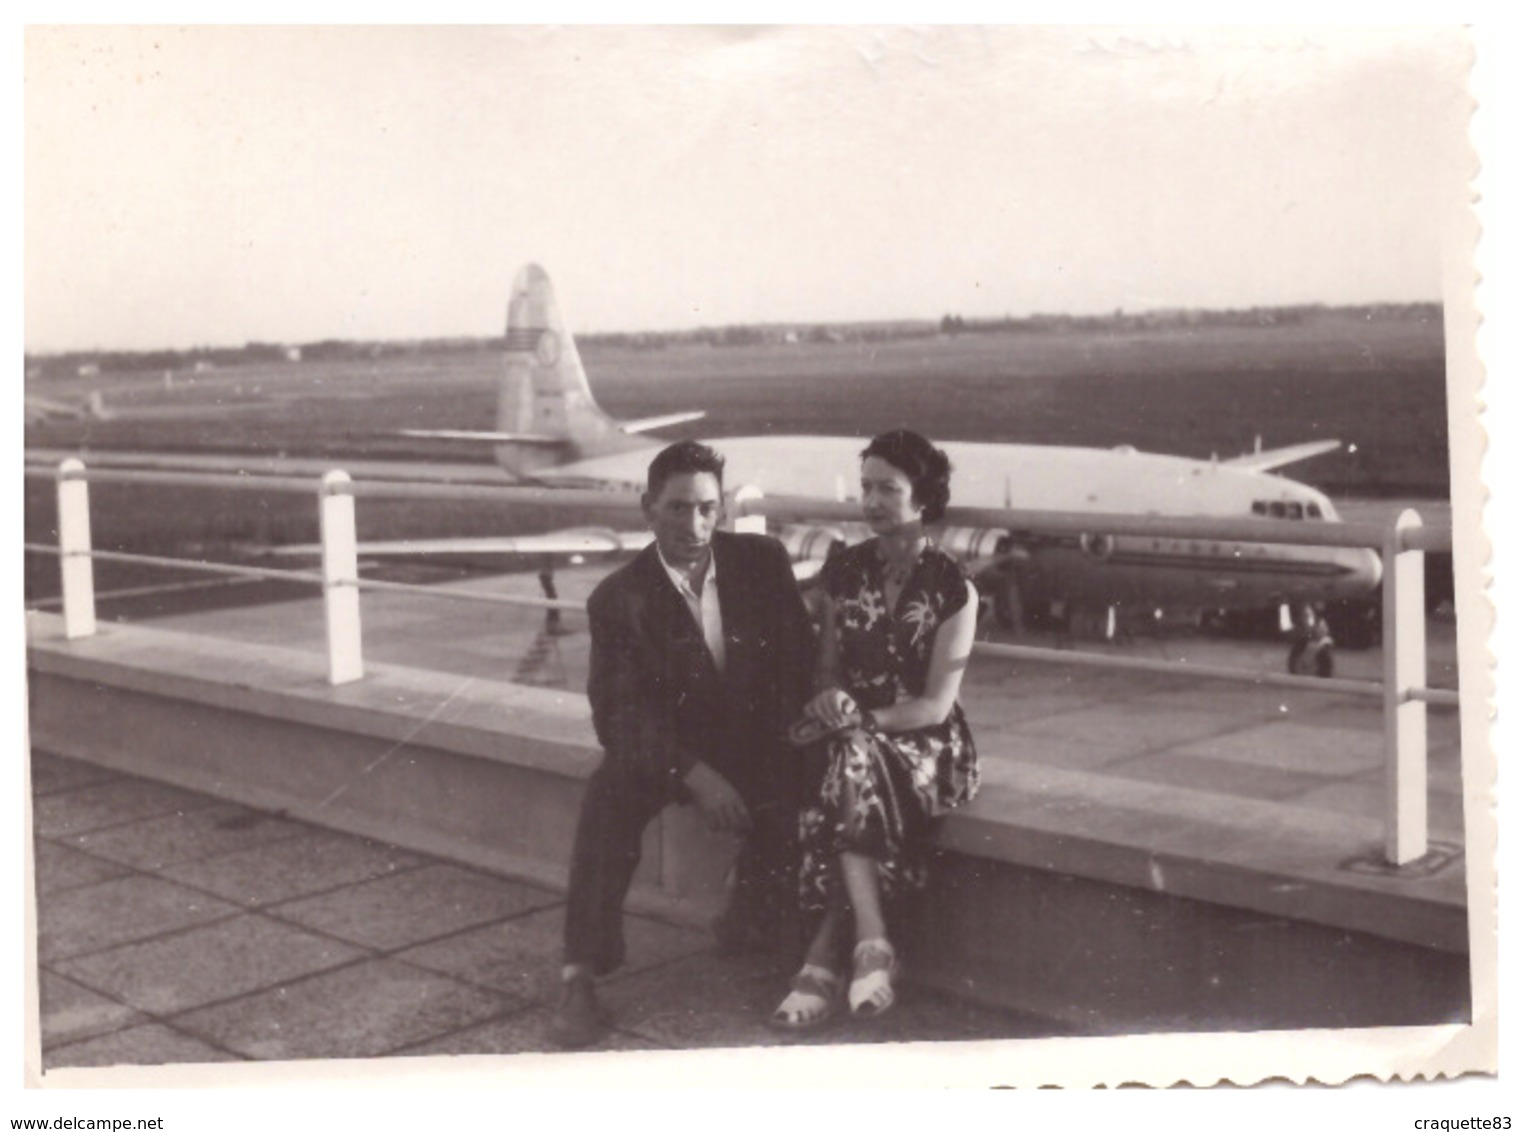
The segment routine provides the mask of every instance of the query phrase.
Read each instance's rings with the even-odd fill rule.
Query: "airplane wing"
[[[640,550],[652,541],[653,535],[648,531],[621,532],[606,528],[570,528],[564,530],[535,535],[489,537],[398,540],[360,543],[356,549],[361,557],[377,557],[437,554],[489,554],[509,556],[557,555],[561,556],[630,553]],[[272,548],[266,553],[280,557],[314,556],[321,553],[320,544],[302,544]]]
[[[1342,447],[1341,440],[1329,439],[1264,451],[1257,451],[1238,457],[1222,461],[1222,465],[1254,471],[1264,471],[1306,460],[1318,455],[1338,450]]]
[[[449,429],[402,429],[391,434],[410,438],[481,443],[507,443],[548,447],[562,447],[566,443],[565,438],[539,433],[461,430]],[[641,433],[703,418],[707,414],[701,410],[676,413],[634,420],[618,422],[618,429],[629,434]]]
[[[618,422],[621,430],[627,433],[639,433],[700,419],[706,416],[706,411],[699,410],[682,412],[647,418]]]
[[[518,482],[496,465],[372,459],[346,456],[306,457],[248,453],[241,454],[122,451],[88,451],[27,448],[24,461],[30,466],[56,465],[65,458],[78,457],[89,467],[112,469],[183,472],[244,478],[263,476],[320,476],[331,469],[343,469],[357,479],[412,482],[476,484],[511,486]]]
[[[557,447],[565,443],[561,439],[539,434],[481,431],[453,430],[402,429],[391,434],[411,438],[462,441],[478,443],[512,443]]]

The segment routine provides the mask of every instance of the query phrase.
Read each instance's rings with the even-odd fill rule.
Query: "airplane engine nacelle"
[[[793,562],[825,562],[834,552],[847,546],[847,540],[841,531],[835,528],[806,525],[791,525],[780,528],[775,535],[783,544]]]
[[[1079,535],[1079,546],[1085,554],[1100,561],[1108,560],[1114,552],[1115,546],[1114,536],[1107,534],[1086,533]]]
[[[1013,556],[1013,541],[1008,530],[996,528],[945,527],[936,540],[942,549],[961,561],[975,564],[980,561]]]

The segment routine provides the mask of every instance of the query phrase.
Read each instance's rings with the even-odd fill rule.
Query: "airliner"
[[[1380,583],[1380,558],[1366,549],[1089,532],[1022,522],[1019,528],[944,526],[935,533],[941,545],[964,561],[1002,621],[1016,627],[1027,613],[1057,614],[1079,632],[1113,635],[1117,610],[1254,610],[1295,607],[1365,597]],[[953,507],[1077,514],[1295,520],[1326,523],[1341,521],[1331,501],[1315,488],[1272,473],[1277,468],[1342,448],[1331,439],[1211,461],[1134,450],[935,440],[953,462]],[[663,442],[645,433],[705,416],[697,410],[623,422],[602,411],[593,395],[573,337],[566,329],[549,276],[538,264],[528,264],[516,276],[508,308],[496,426],[492,431],[404,429],[398,435],[489,448],[501,473],[518,484],[636,493],[643,489],[648,461]],[[757,490],[768,498],[800,501],[800,519],[771,530],[789,549],[804,580],[839,546],[866,536],[865,526],[807,517],[808,502],[852,502],[863,436],[793,436],[718,437],[710,441],[726,458],[726,487]],[[480,553],[575,555],[628,552],[648,542],[647,533],[578,529],[542,535],[364,544],[361,554]],[[461,470],[367,462],[348,467],[358,477],[462,479]],[[313,461],[272,459],[238,463],[239,472],[290,472]],[[142,457],[156,466],[227,465],[232,458]]]
[[[1003,619],[1017,622],[1021,608],[1056,607],[1075,614],[1109,611],[1108,632],[1116,607],[1229,610],[1303,604],[1366,596],[1380,581],[1380,559],[1368,550],[1088,533],[949,527],[938,531],[940,544],[961,557],[989,588]],[[1342,447],[1329,439],[1217,461],[1112,449],[939,440],[952,462],[954,506],[1047,512],[1340,521],[1331,500],[1309,486],[1269,472]],[[643,432],[703,416],[691,411],[631,422],[616,421],[597,406],[573,338],[565,329],[548,273],[534,263],[519,271],[509,305],[496,432],[404,429],[408,437],[491,445],[498,464],[520,481],[566,487],[639,490],[657,443]],[[716,438],[710,442],[725,455],[727,487],[752,486],[768,497],[851,501],[863,437],[759,436]],[[775,530],[801,564],[818,563],[844,541],[865,536],[865,527],[802,521]]]

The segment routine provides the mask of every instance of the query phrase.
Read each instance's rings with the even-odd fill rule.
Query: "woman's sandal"
[[[841,981],[839,975],[823,967],[806,963],[791,981],[790,992],[768,1019],[768,1025],[774,1029],[786,1032],[805,1032],[819,1028],[835,1018],[841,1005]]]
[[[886,939],[874,938],[860,941],[853,952],[853,971],[848,993],[848,1001],[852,1015],[859,1018],[871,1018],[882,1014],[892,1007],[896,999],[893,984],[898,965],[893,947]]]

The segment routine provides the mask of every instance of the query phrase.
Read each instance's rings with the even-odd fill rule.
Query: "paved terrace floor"
[[[556,1051],[544,1036],[555,996],[563,899],[556,893],[458,865],[36,751],[31,760],[42,1068],[64,1068]],[[629,916],[629,963],[602,987],[616,1020],[601,1051],[687,1049],[810,1043],[978,1041],[1071,1033],[1048,1020],[980,1007],[911,985],[904,988],[899,1008],[872,1023],[849,1021],[803,1040],[773,1033],[762,1022],[783,991],[787,973],[767,957],[718,958],[705,932]]]

